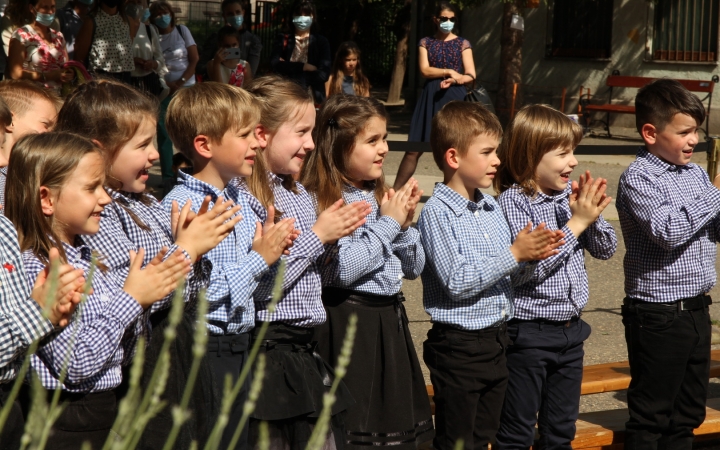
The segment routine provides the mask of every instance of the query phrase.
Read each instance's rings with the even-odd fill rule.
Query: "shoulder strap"
[[[186,27],[182,25],[178,25],[177,28],[180,35],[187,47],[187,39],[185,34],[186,32]]]

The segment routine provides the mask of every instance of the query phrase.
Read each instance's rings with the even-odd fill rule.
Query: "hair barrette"
[[[328,121],[328,125],[335,128],[338,127],[338,123],[337,122],[334,118],[330,118]]]

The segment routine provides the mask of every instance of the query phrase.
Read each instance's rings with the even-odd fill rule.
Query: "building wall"
[[[545,53],[548,6],[543,0],[538,8],[524,9],[525,29],[523,48],[523,83],[529,85],[525,89],[526,102],[544,102],[559,107],[562,86],[567,88],[565,113],[576,113],[580,86],[590,87],[592,93],[607,98],[606,77],[618,69],[621,75],[708,80],[720,72],[716,64],[661,63],[644,61],[645,52],[648,8],[648,0],[615,0],[612,35],[612,52],[610,61],[547,59]],[[501,23],[503,6],[501,0],[487,0],[480,6],[463,10],[460,34],[472,43],[474,59],[479,80],[487,80],[486,87],[493,93],[497,88],[499,73]],[[720,134],[720,86],[716,86],[711,117],[711,134]],[[637,89],[615,89],[612,96],[620,102],[632,103]],[[634,115],[613,114],[612,124],[634,127]]]

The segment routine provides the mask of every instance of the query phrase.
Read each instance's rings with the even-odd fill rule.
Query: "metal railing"
[[[718,61],[718,27],[720,20],[720,0],[659,0],[654,6],[653,59],[669,61]]]

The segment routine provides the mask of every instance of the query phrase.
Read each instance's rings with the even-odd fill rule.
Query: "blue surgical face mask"
[[[439,25],[440,30],[445,34],[446,34],[450,33],[453,29],[455,24],[448,20],[444,22],[441,22]]]
[[[298,31],[305,31],[311,28],[313,18],[309,16],[293,16],[293,23],[295,27]]]
[[[36,15],[36,22],[37,22],[45,26],[50,26],[54,20],[55,16],[55,14],[49,14],[39,13],[39,11]]]
[[[169,14],[164,14],[154,19],[154,22],[157,27],[161,29],[164,29],[169,27],[171,23],[171,15]]]
[[[236,16],[231,16],[226,19],[229,25],[236,29],[240,29],[242,26],[244,22],[244,16],[240,15],[234,15]]]
[[[147,22],[151,14],[149,9],[147,8],[145,8],[143,15],[141,18],[141,22]]]

